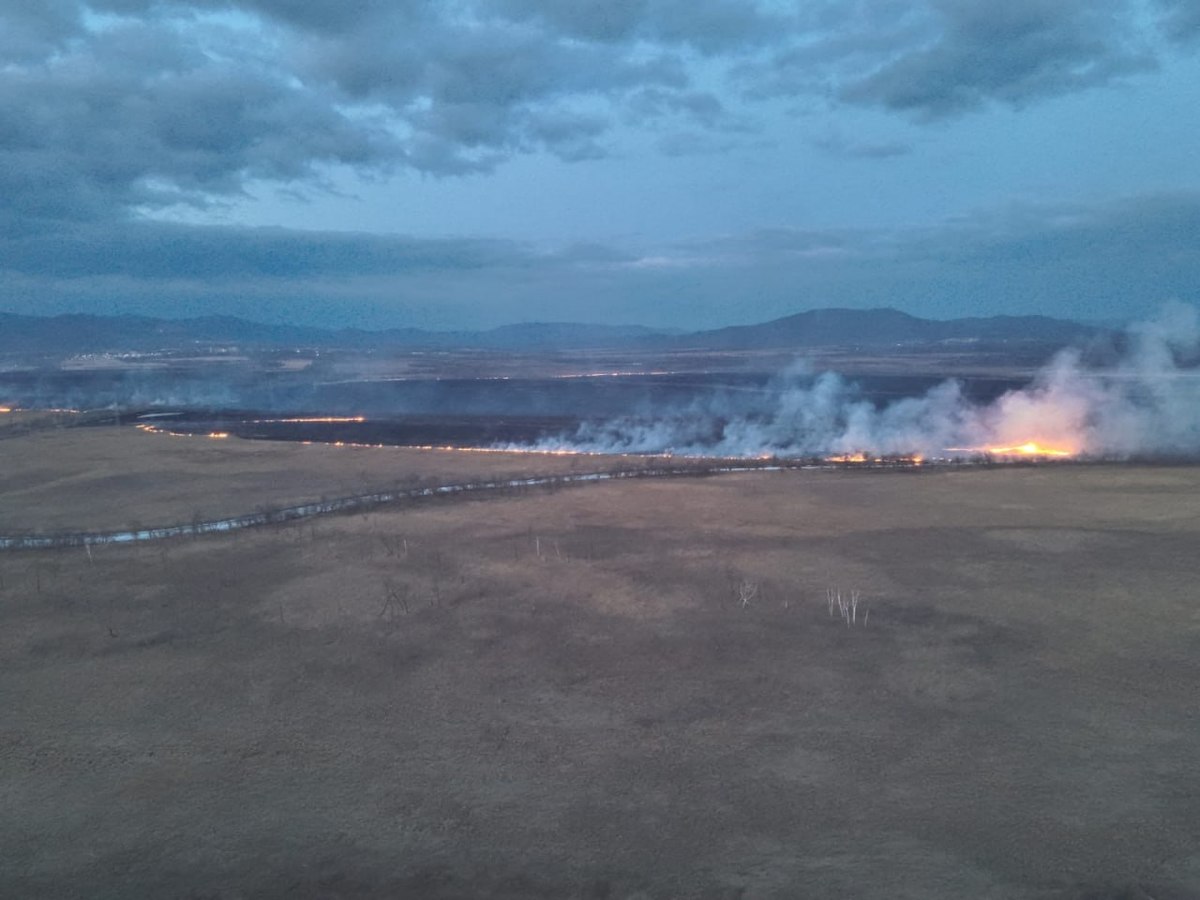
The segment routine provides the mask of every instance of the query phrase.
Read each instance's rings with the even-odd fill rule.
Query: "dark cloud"
[[[1178,43],[1193,46],[1200,41],[1200,0],[1159,0],[1158,4],[1162,12],[1161,25],[1168,38]]]
[[[327,307],[325,325],[370,309],[376,325],[401,324],[423,308],[432,325],[491,324],[523,318],[637,320],[684,327],[724,323],[731,302],[743,302],[751,320],[815,305],[902,305],[928,313],[960,314],[971,297],[988,297],[993,310],[1045,309],[1072,315],[1109,315],[1191,289],[1200,279],[1194,236],[1200,232],[1200,201],[1189,195],[1144,198],[1105,208],[1038,210],[952,224],[925,232],[767,231],[681,247],[626,249],[590,244],[542,254],[519,243],[171,225],[145,219],[181,205],[202,208],[245,197],[265,181],[287,189],[330,181],[341,166],[374,176],[402,169],[439,177],[491,171],[515,155],[545,153],[573,162],[620,152],[624,130],[638,130],[666,157],[727,153],[755,137],[754,111],[784,96],[792,108],[848,103],[926,121],[1000,103],[1016,106],[1112,82],[1154,64],[1147,45],[1189,53],[1200,34],[1200,5],[1193,0],[1151,0],[1154,18],[1132,0],[820,0],[793,5],[745,0],[127,0],[0,0],[0,296],[12,307],[174,312],[211,310],[286,318]],[[809,143],[829,155],[869,162],[909,153],[908,142],[826,132]]]
[[[624,265],[626,292],[682,297],[676,316],[691,306],[727,312],[735,303],[744,322],[809,308],[895,306],[917,314],[943,318],[979,314],[1039,313],[1083,320],[1137,318],[1167,299],[1200,300],[1200,253],[1193,236],[1200,232],[1200,193],[1175,193],[1136,197],[1114,203],[1085,206],[1044,205],[981,215],[925,229],[770,229],[668,247],[633,265]]]
[[[814,5],[802,26],[803,37],[774,53],[766,63],[747,63],[736,70],[749,97],[823,94],[833,102],[883,107],[925,120],[962,114],[996,102],[1019,106],[1044,98],[1089,89],[1155,66],[1155,58],[1135,0],[1012,0],[1000,3],[983,0],[859,0],[851,3]]]
[[[385,327],[418,324],[446,327],[474,318],[498,323],[509,319],[492,306],[503,306],[508,314],[520,305],[519,293],[507,288],[533,277],[543,282],[586,262],[603,259],[598,248],[545,255],[517,242],[485,239],[437,239],[264,228],[200,226],[156,222],[78,223],[35,234],[0,237],[0,290],[6,310],[47,314],[69,310],[173,316],[228,314],[252,319],[333,326]]]
[[[399,120],[407,152],[406,164],[439,176],[488,169],[513,153],[546,150],[565,159],[585,158],[603,153],[598,137],[609,128],[609,104],[626,92],[646,84],[657,84],[666,89],[687,83],[681,68],[665,57],[633,62],[608,47],[568,45],[511,25],[496,24],[490,27],[440,22],[419,24],[411,29],[376,28],[351,40],[310,35],[299,39],[296,52],[301,69],[359,103],[380,104]]]
[[[399,147],[380,125],[340,112],[329,96],[295,86],[286,75],[250,59],[216,60],[203,50],[201,33],[186,36],[152,24],[130,22],[111,27],[46,58],[41,64],[9,68],[0,77],[0,224],[10,228],[19,220],[104,218],[133,207],[208,202],[214,197],[239,193],[247,179],[261,178],[286,182],[310,177],[321,163],[378,166],[394,161]]]
[[[1123,4],[1093,0],[1010,0],[1004,3],[981,3],[974,0],[940,0],[933,5],[941,31],[934,43],[899,55],[865,78],[844,84],[839,95],[847,101],[879,105],[928,117],[952,115],[998,101],[1017,106],[1042,97],[1063,94],[1109,82],[1115,78],[1154,66],[1148,51],[1129,39],[1128,20],[1122,21]]]
[[[817,306],[897,306],[918,314],[948,317],[972,314],[1036,312],[1082,319],[1133,318],[1171,296],[1195,303],[1200,276],[1200,194],[1178,193],[1137,197],[1105,205],[1028,207],[972,217],[925,229],[768,229],[634,252],[608,244],[576,244],[549,253],[515,241],[420,238],[142,223],[76,225],[35,235],[0,237],[0,287],[8,310],[31,312],[95,310],[181,316],[212,312],[324,325],[476,327],[520,320],[636,322],[671,327],[704,327],[773,317]]]
[[[1139,292],[1139,280],[1165,296],[1194,294],[1200,259],[1200,248],[1188,235],[1200,234],[1200,194],[1184,192],[1146,195],[1101,205],[1033,206],[968,219],[955,224],[956,240],[949,243],[939,231],[925,235],[914,245],[924,248],[927,254],[968,270],[1015,263],[1028,269],[1031,278],[1044,279],[1044,290],[1054,290],[1054,280],[1066,274],[1074,284],[1088,283],[1098,296],[1112,296],[1114,289],[1127,291],[1131,296]]]
[[[646,125],[676,118],[687,120],[690,124],[712,130],[737,130],[745,126],[727,108],[719,97],[709,91],[692,91],[666,90],[656,87],[649,87],[632,94],[628,103],[626,121],[640,125]]]
[[[663,153],[722,152],[735,145],[728,133],[754,130],[752,99],[801,95],[898,111],[920,119],[960,114],[995,101],[1017,105],[1105,83],[1153,64],[1133,0],[824,0],[792,6],[760,0],[469,0],[457,3],[411,0],[2,0],[0,9],[0,228],[31,227],[35,220],[96,220],[179,204],[201,206],[239,195],[255,182],[320,182],[333,166],[380,172],[404,168],[443,177],[491,170],[516,154],[549,153],[565,160],[593,159],[612,152],[620,126],[650,130]],[[1182,47],[1200,28],[1200,6],[1193,0],[1157,0],[1163,30]],[[903,145],[851,143],[823,148],[849,157],[878,158],[903,152]],[[727,71],[742,94],[731,95]]]
[[[0,59],[22,62],[39,60],[60,48],[67,39],[79,35],[83,30],[77,14],[76,4],[70,0],[11,0],[0,14]]]
[[[746,0],[555,0],[494,0],[484,7],[516,20],[537,22],[554,32],[582,40],[609,43],[648,42],[687,46],[705,54],[715,54],[773,43],[785,35],[789,22],[787,18]]]
[[[936,32],[927,3],[915,0],[827,0],[805,5],[805,13],[790,32],[790,38],[763,58],[749,59],[734,66],[732,71],[745,96],[754,100],[811,95],[834,99],[841,81],[857,78],[888,60],[932,41]]]
[[[712,117],[689,88],[689,71],[672,48],[577,40],[554,23],[481,1],[457,6],[427,2],[291,2],[287,0],[92,0],[7,0],[0,13],[0,187],[4,219],[54,218],[85,219],[180,203],[200,205],[241,192],[253,181],[319,180],[323,167],[345,165],[378,170],[400,167],[443,176],[488,170],[514,154],[547,151],[567,160],[593,159],[608,152],[603,138],[627,96],[651,88],[668,96],[663,107],[691,108],[699,118]],[[735,6],[715,2],[705,15],[715,28],[735,14]],[[663,33],[679,14],[645,9]],[[682,30],[676,46],[701,43],[702,33]]]
[[[275,22],[313,31],[336,33],[354,31],[365,21],[415,21],[429,15],[434,6],[429,0],[75,0],[74,5],[83,4],[96,11],[127,16],[158,16],[181,12],[223,13],[233,10],[245,11]]]
[[[351,277],[400,276],[433,271],[441,273],[527,265],[537,257],[518,243],[499,240],[463,239],[418,239],[364,234],[298,231],[279,228],[250,228],[197,226],[152,222],[136,222],[117,225],[79,225],[47,233],[16,236],[3,242],[2,268],[26,275],[59,279],[73,279],[101,276],[121,276],[148,281],[166,280],[241,281],[248,279],[288,279],[310,277]]]

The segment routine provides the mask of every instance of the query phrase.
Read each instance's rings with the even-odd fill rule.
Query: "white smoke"
[[[1078,349],[1063,350],[1023,389],[1011,391],[986,404],[971,403],[956,380],[945,381],[923,395],[878,406],[864,398],[856,386],[835,373],[814,374],[803,362],[787,369],[757,393],[715,392],[688,405],[651,415],[586,423],[565,440],[542,443],[541,448],[567,448],[585,451],[734,456],[811,456],[862,451],[877,455],[965,456],[990,448],[1019,446],[1031,442],[1089,457],[1122,458],[1138,455],[1200,455],[1200,319],[1194,306],[1174,302],[1155,319],[1127,330],[1121,357],[1101,367],[1088,367]]]

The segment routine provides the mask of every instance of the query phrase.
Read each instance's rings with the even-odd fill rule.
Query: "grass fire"
[[[579,378],[559,378],[570,359],[548,359],[541,380],[508,379],[530,363],[465,354],[418,364],[468,366],[473,377],[398,390],[390,379],[352,392],[344,357],[317,371],[298,402],[252,404],[228,390],[201,404],[141,391],[138,404],[93,404],[77,389],[39,407],[0,381],[9,415],[0,416],[0,635],[4,645],[6,812],[16,826],[0,839],[0,892],[20,896],[226,896],[237,871],[268,872],[288,896],[539,897],[795,896],[997,897],[1031,900],[1192,896],[1200,823],[1195,814],[1195,605],[1200,385],[1161,355],[1095,370],[1067,351],[1031,378],[1025,368],[982,389],[948,371],[924,381],[859,378],[802,364],[754,378],[717,372],[641,379],[623,372],[685,366],[582,359]],[[367,358],[370,377],[391,378],[386,359]],[[1143,457],[1148,449],[1183,454],[1170,465]],[[525,405],[496,407],[499,390],[516,392]],[[383,871],[387,890],[360,889]],[[400,402],[423,392],[427,409]]]
[[[1050,447],[1039,442],[1030,440],[1018,445],[1008,446],[959,447],[953,448],[947,448],[945,452],[953,454],[985,455],[993,457],[1017,459],[1067,459],[1078,456],[1076,451],[1066,449]]]

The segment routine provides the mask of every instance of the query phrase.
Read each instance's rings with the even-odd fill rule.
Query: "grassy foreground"
[[[1200,485],[1200,469],[1108,466],[909,473],[787,472],[603,485],[384,510],[244,533],[151,545],[0,554],[0,895],[52,897],[545,897],[1180,898],[1200,896]],[[827,588],[861,591],[860,621],[850,628],[827,609]]]

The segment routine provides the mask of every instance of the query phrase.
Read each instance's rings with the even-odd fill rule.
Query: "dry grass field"
[[[0,895],[13,897],[348,898],[1196,898],[1200,890],[1200,469],[1082,466],[938,472],[784,472],[610,484],[423,503],[246,532],[134,546],[0,554]],[[278,479],[329,492],[370,464],[339,450],[256,444],[238,450],[238,464],[206,462],[203,443],[178,489],[259,502],[248,486]],[[0,508],[7,524],[36,512],[47,525],[90,508],[33,510],[30,497],[53,498],[53,447],[45,446],[42,495],[14,476],[7,445]],[[163,486],[152,461],[129,454],[128,503]],[[859,621],[851,628],[827,610],[826,589],[861,590]],[[118,444],[97,430],[95,454],[119,478]],[[145,520],[169,511],[163,499],[137,511]]]
[[[129,427],[89,427],[58,430],[47,427],[0,442],[0,533],[75,530],[113,530],[212,519],[253,512],[259,509],[403,487],[485,479],[519,478],[532,475],[635,468],[652,463],[638,457],[589,457],[511,453],[449,452],[388,447],[335,447],[330,445],[256,441],[148,433]]]

